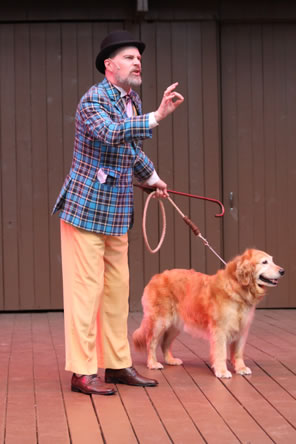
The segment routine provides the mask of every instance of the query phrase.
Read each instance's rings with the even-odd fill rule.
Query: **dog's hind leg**
[[[159,362],[157,360],[156,351],[159,344],[162,336],[165,334],[166,328],[165,323],[161,320],[157,320],[154,324],[146,340],[147,340],[147,351],[148,355],[147,362],[147,367],[150,369],[162,369],[163,365]]]
[[[183,361],[181,359],[177,358],[174,357],[171,350],[172,343],[179,333],[179,331],[176,327],[172,326],[164,333],[162,341],[161,346],[164,356],[165,362],[170,365],[182,365]]]

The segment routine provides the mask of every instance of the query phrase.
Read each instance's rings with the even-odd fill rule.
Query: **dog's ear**
[[[250,284],[252,273],[252,267],[250,261],[245,259],[243,259],[237,261],[236,274],[237,279],[243,286],[247,286]]]

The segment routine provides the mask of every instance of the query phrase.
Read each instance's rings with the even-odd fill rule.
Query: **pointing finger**
[[[174,83],[168,87],[167,88],[164,93],[164,94],[168,94],[174,89],[175,89],[178,84],[178,82],[176,82]]]

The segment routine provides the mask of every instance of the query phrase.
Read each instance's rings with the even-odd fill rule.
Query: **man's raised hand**
[[[155,113],[155,118],[157,122],[158,122],[166,117],[173,112],[183,103],[184,99],[184,98],[181,94],[174,90],[178,86],[178,82],[175,82],[167,88],[164,92],[162,100],[159,107]]]

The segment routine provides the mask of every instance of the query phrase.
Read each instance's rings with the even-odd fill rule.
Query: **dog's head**
[[[263,297],[266,291],[266,287],[276,287],[279,279],[283,276],[285,272],[283,268],[275,264],[272,257],[264,251],[253,249],[247,249],[241,256],[237,256],[232,263],[232,268],[235,275],[236,279],[241,286],[249,289],[254,296]]]

